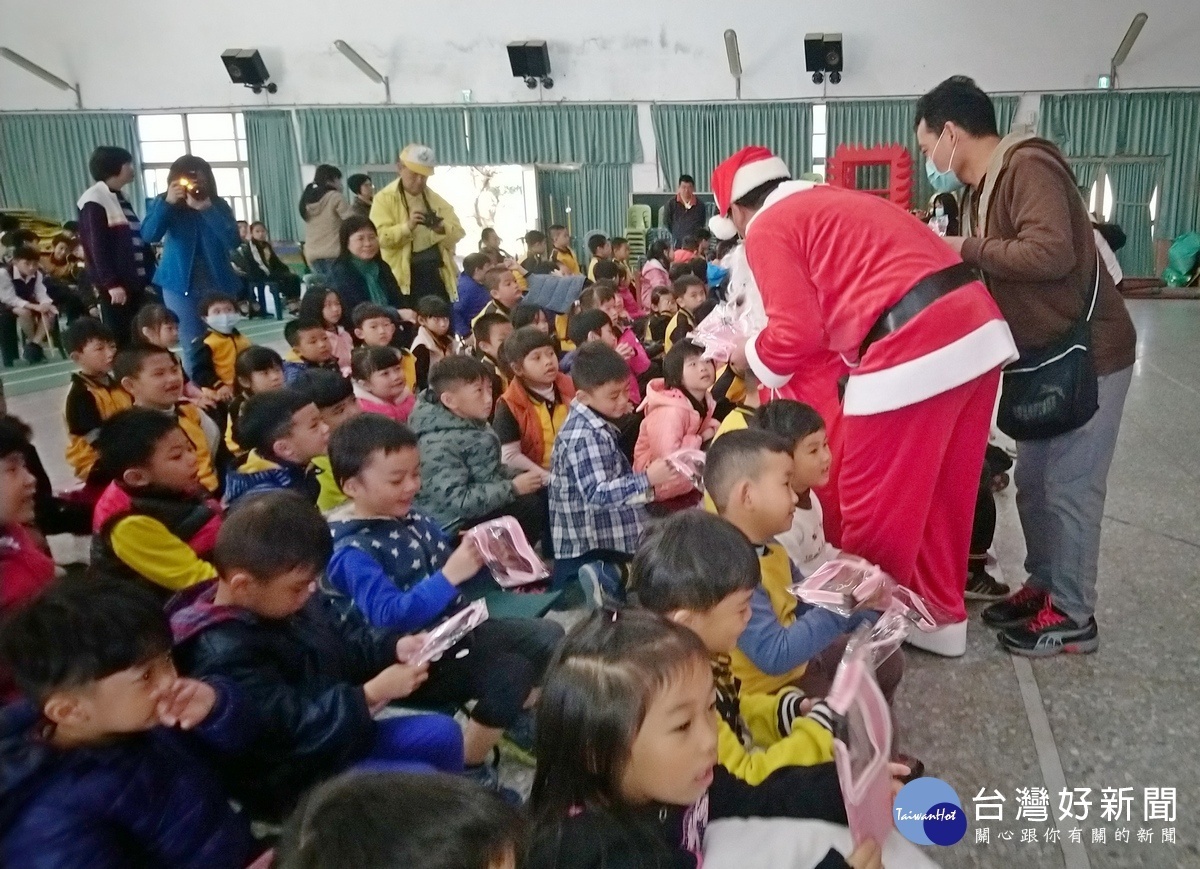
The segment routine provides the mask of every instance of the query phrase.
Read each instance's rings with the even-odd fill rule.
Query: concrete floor
[[[971,822],[964,841],[930,854],[945,867],[1155,867],[1200,867],[1200,724],[1200,658],[1197,654],[1200,560],[1200,353],[1200,303],[1185,301],[1138,301],[1129,305],[1139,332],[1138,359],[1109,485],[1099,578],[1101,647],[1096,655],[1031,662],[1002,653],[992,633],[973,621],[966,657],[948,661],[908,649],[908,669],[896,702],[905,749],[925,760],[930,773],[948,781],[958,792]],[[61,420],[64,387],[11,398],[10,410],[33,426],[41,453],[57,484],[71,479],[61,456],[66,442]],[[1011,490],[999,496],[1001,521],[996,544],[1002,571],[1009,582],[1023,581],[1023,545]],[[1061,842],[1046,842],[1046,831],[1058,819],[1061,789],[1091,788],[1088,820],[1059,824]],[[1016,820],[1017,788],[1039,788],[1049,791],[1049,822]],[[1176,788],[1175,821],[1145,821],[1145,788]],[[1101,820],[1101,788],[1131,788],[1130,820]],[[977,820],[974,799],[982,787],[989,798],[997,789],[1004,798],[1004,821]],[[513,786],[528,787],[529,773],[512,768],[504,776]],[[1162,844],[1162,828],[1174,828],[1176,844]],[[976,843],[978,828],[989,828],[990,843]],[[1079,846],[1068,842],[1073,825],[1082,831]],[[1093,830],[1104,829],[1107,842],[1093,844]],[[1035,830],[1037,842],[1021,842],[1025,829]],[[1116,840],[1119,829],[1129,830],[1129,843]],[[1149,830],[1153,839],[1139,842],[1139,830]]]

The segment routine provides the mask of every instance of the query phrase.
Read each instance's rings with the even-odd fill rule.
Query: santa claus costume
[[[875,563],[929,602],[940,621],[939,631],[914,639],[917,646],[948,656],[965,652],[966,616],[964,597],[973,509],[1002,366],[1017,357],[1011,334],[989,292],[935,233],[896,206],[874,195],[785,179],[749,215],[743,227],[747,260],[762,298],[767,324],[746,346],[746,358],[763,386],[812,405],[825,418],[834,455],[834,475],[822,503],[840,505],[840,546]],[[728,237],[737,230],[730,218],[732,204],[766,184],[791,177],[785,164],[766,149],[752,145],[718,165],[711,181],[719,212],[711,225],[715,235]],[[849,373],[843,401],[839,401],[838,380],[843,370]]]

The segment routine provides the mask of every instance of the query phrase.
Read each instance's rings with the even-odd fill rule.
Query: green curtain
[[[1086,199],[1098,177],[1101,161],[1086,159],[1068,159],[1067,161],[1076,179],[1078,186],[1084,194]]]
[[[1113,222],[1121,226],[1127,236],[1127,242],[1116,254],[1124,272],[1130,276],[1140,277],[1154,275],[1154,257],[1149,202],[1162,177],[1163,163],[1157,160],[1116,161],[1107,165],[1107,173],[1112,185],[1114,200]]]
[[[585,268],[587,263],[586,235],[589,231],[598,230],[610,236],[624,233],[627,210],[631,202],[631,169],[629,165],[607,166],[583,166],[575,170],[538,168],[536,172],[541,227],[543,231],[553,224],[561,224],[570,227],[573,236],[576,253]]]
[[[1001,95],[991,97],[995,112],[998,132],[1003,137],[1010,133],[1012,124],[1015,119],[1019,105],[1020,97],[1015,95]]]
[[[42,215],[63,221],[76,219],[78,197],[94,182],[90,175],[88,165],[93,150],[100,145],[121,146],[133,154],[137,164],[138,142],[134,115],[113,113],[69,112],[40,114],[0,114],[0,199],[6,207],[32,209]],[[127,197],[140,213],[144,200],[140,170],[135,180],[125,192]]]
[[[303,186],[299,160],[290,112],[277,110],[245,111],[245,121],[251,192],[256,197],[259,217],[268,227],[272,238],[294,240],[303,238],[297,206]]]
[[[1047,95],[1041,99],[1039,133],[1056,142],[1068,157],[1107,157],[1122,156],[1159,158],[1163,165],[1158,219],[1155,226],[1155,237],[1169,240],[1182,233],[1200,228],[1200,92],[1103,92]]]
[[[464,109],[459,107],[357,107],[353,108],[314,108],[297,110],[301,141],[301,153],[305,164],[329,163],[342,167],[395,163],[400,150],[408,143],[416,142],[433,147],[438,162],[445,165],[470,165],[474,163],[468,151]]]
[[[643,159],[635,105],[536,105],[468,107],[466,111],[469,127],[471,165],[525,164],[639,164]]]
[[[686,173],[694,176],[699,190],[710,191],[712,172],[716,165],[737,150],[749,144],[765,146],[781,157],[795,175],[810,172],[812,165],[812,104],[797,102],[772,103],[672,104],[653,104],[651,110],[659,162],[667,187],[673,188],[679,175]]]

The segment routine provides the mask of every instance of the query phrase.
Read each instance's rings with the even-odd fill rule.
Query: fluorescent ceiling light
[[[385,88],[385,101],[390,103],[390,81],[377,70],[346,42],[340,39],[334,41],[334,47],[351,62],[365,75],[377,84],[383,84]]]
[[[76,96],[76,108],[82,108],[79,85],[73,85],[47,70],[43,67],[20,54],[6,47],[0,47],[0,55],[4,58],[47,83],[61,90],[74,92]]]

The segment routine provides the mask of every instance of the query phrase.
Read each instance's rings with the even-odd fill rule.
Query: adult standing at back
[[[197,306],[210,293],[223,293],[237,298],[243,285],[231,266],[231,255],[241,242],[236,221],[230,204],[219,197],[212,169],[206,160],[187,154],[176,160],[168,170],[168,190],[150,203],[141,231],[147,243],[162,243],[162,256],[154,279],[162,290],[164,303],[179,319],[179,336],[186,369],[190,375],[194,368],[193,343],[207,331]]]
[[[139,218],[121,190],[135,178],[133,157],[126,149],[113,146],[99,146],[89,160],[89,170],[96,183],[85,191],[78,201],[80,241],[84,247],[86,272],[99,299],[102,320],[112,329],[120,348],[131,341],[131,324],[144,299],[145,289],[153,273],[153,263],[142,237]]]
[[[690,236],[706,229],[707,218],[705,206],[695,195],[695,182],[690,174],[682,174],[679,179],[676,197],[665,205],[664,216],[664,225],[671,232],[675,247],[680,248]]]
[[[342,172],[337,168],[327,164],[320,164],[316,169],[312,182],[305,187],[299,202],[299,213],[305,223],[305,235],[304,254],[310,268],[313,272],[322,277],[326,276],[340,252],[339,232],[343,220],[354,214],[354,209],[341,193]]]
[[[931,181],[938,192],[970,187],[964,214],[964,236],[945,239],[969,264],[982,270],[1024,359],[1061,341],[1090,309],[1091,352],[1098,381],[1098,409],[1086,424],[1048,439],[1018,440],[1015,476],[1018,508],[1026,542],[1029,583],[1010,599],[993,605],[983,612],[984,623],[1000,628],[1001,644],[1014,653],[1040,657],[1065,652],[1091,652],[1098,648],[1098,629],[1094,618],[1099,544],[1107,481],[1135,356],[1136,332],[1122,299],[1097,254],[1092,224],[1069,167],[1053,143],[1027,135],[1000,137],[991,100],[972,80],[961,76],[944,81],[918,101],[916,129]]]
[[[455,246],[466,235],[460,221],[449,203],[427,187],[428,178],[434,173],[436,165],[434,151],[426,145],[409,144],[400,153],[398,160],[398,179],[375,194],[370,216],[377,229],[382,254],[400,286],[414,304],[422,297],[432,294],[451,302],[455,297],[457,269],[454,257]]]
[[[347,182],[348,189],[350,196],[350,203],[356,215],[366,218],[370,217],[370,210],[375,191],[372,183],[368,175],[359,173],[351,175]]]

